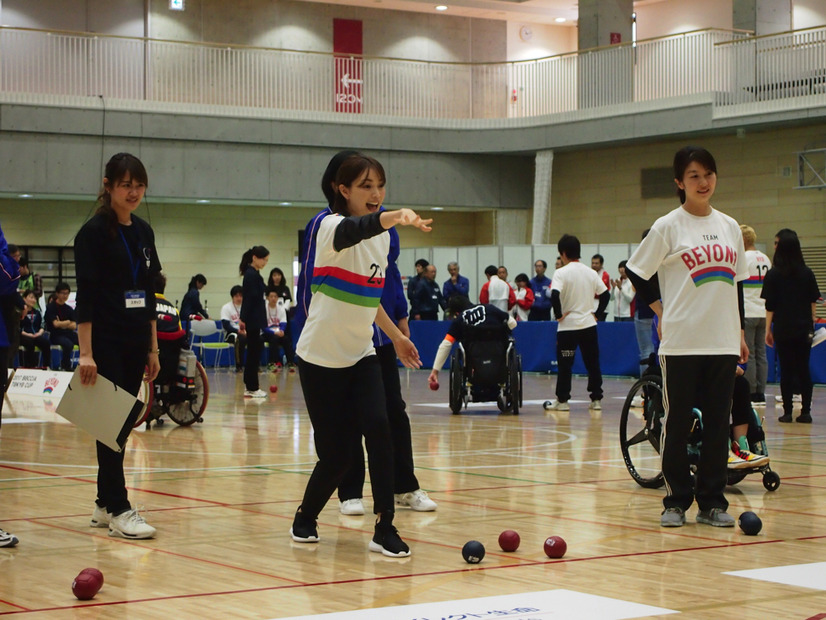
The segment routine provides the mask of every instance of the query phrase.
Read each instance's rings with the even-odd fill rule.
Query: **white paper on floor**
[[[397,620],[464,618],[501,618],[505,620],[592,620],[617,620],[680,613],[676,611],[562,589],[547,591],[401,606],[358,610],[289,618],[283,620],[376,620],[386,620],[390,618]]]
[[[723,574],[765,581],[826,591],[826,562],[793,565],[727,572]]]

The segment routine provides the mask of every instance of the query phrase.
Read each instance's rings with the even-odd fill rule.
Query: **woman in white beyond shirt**
[[[316,253],[311,282],[312,297],[306,322],[298,342],[297,353],[301,385],[313,429],[318,459],[289,533],[295,542],[318,543],[317,517],[349,469],[354,456],[353,451],[360,434],[364,435],[377,522],[369,550],[391,557],[406,557],[411,553],[393,525],[394,509],[394,456],[380,366],[373,344],[373,321],[391,338],[402,363],[416,369],[422,365],[415,347],[399,330],[380,306],[390,242],[387,230],[396,225],[414,226],[428,232],[431,220],[422,220],[413,210],[379,211],[385,196],[385,174],[380,162],[356,153],[343,161],[336,175],[336,196],[331,207],[332,213],[321,220],[316,236]]]
[[[744,322],[742,281],[749,277],[741,231],[735,220],[713,208],[710,203],[717,182],[717,167],[713,156],[704,148],[689,146],[677,152],[674,159],[674,175],[682,205],[656,221],[626,265],[626,271],[637,291],[638,303],[648,303],[658,316],[661,341],[659,352],[662,370],[665,413],[660,446],[661,464],[667,491],[661,521],[662,527],[679,527],[685,524],[685,513],[696,499],[699,507],[696,522],[721,527],[734,527],[734,519],[726,512],[728,504],[723,492],[727,481],[727,462],[729,443],[729,422],[736,365],[747,361],[748,355],[743,329]],[[687,451],[687,441],[693,420],[692,409],[696,406],[703,412],[703,443],[696,474],[696,494]]]

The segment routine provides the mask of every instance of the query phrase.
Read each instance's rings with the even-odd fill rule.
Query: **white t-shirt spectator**
[[[284,298],[279,297],[274,308],[270,307],[269,303],[266,304],[267,320],[267,326],[271,328],[276,328],[280,329],[282,324],[287,322],[287,317],[286,304],[289,304],[289,300],[285,302]]]
[[[512,290],[509,284],[498,277],[498,276],[494,275],[490,277],[488,289],[489,303],[506,312],[509,310],[509,300]]]
[[[635,295],[633,285],[630,280],[626,278],[622,282],[621,286],[612,288],[611,296],[615,303],[614,308],[614,316],[617,318],[628,318],[632,316],[631,311],[631,305]]]
[[[553,276],[551,290],[557,290],[560,294],[561,309],[565,318],[559,321],[558,331],[571,331],[589,328],[596,325],[596,320],[593,314],[593,303],[594,295],[598,296],[607,291],[607,288],[598,274],[592,269],[575,260],[555,271]]]
[[[235,306],[231,300],[223,306],[221,310],[221,321],[227,320],[234,328],[239,329],[240,315],[240,306]]]
[[[664,355],[740,355],[741,332],[736,283],[749,277],[742,235],[738,223],[732,218],[714,209],[706,216],[696,216],[679,207],[657,220],[646,237],[627,263],[627,268],[646,280],[658,273],[663,306],[662,339],[659,352]]]
[[[765,300],[760,297],[763,284],[763,280],[766,274],[771,267],[771,261],[764,253],[757,250],[746,251],[746,258],[749,276],[743,283],[744,295],[745,318],[765,318]]]

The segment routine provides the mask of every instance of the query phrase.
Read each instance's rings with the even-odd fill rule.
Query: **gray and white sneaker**
[[[95,504],[95,508],[92,516],[90,520],[90,526],[97,528],[108,528],[112,517],[108,510]]]
[[[602,409],[601,402],[600,398],[596,400],[592,400],[589,406],[590,411],[591,410],[598,411]]]
[[[698,511],[696,519],[696,522],[711,525],[717,527],[734,527],[735,523],[735,519],[722,508],[713,508],[707,511]]]
[[[260,399],[267,398],[267,393],[260,389],[252,391],[253,390],[246,390],[244,393],[244,398]]]
[[[156,529],[148,524],[135,508],[115,516],[112,516],[109,525],[109,536],[114,537],[120,537],[130,539],[146,539],[154,537]]]
[[[671,507],[664,510],[661,517],[661,527],[681,527],[685,525],[686,521],[685,512],[682,508],[676,507]]]
[[[433,500],[429,498],[427,493],[421,488],[411,492],[395,495],[395,504],[398,506],[406,506],[415,511],[426,512],[431,512],[437,510],[437,504]]]
[[[344,501],[340,501],[340,513],[344,515],[364,515],[365,511],[362,498],[352,498]]]

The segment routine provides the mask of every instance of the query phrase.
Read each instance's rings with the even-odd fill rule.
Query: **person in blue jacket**
[[[9,254],[7,242],[0,228],[0,295],[3,299],[19,297],[18,284],[20,277],[18,264]],[[8,374],[7,364],[9,357],[9,341],[3,317],[0,313],[0,421],[2,417],[2,409],[4,400]],[[12,534],[0,529],[0,547],[12,547],[18,544],[18,538]]]
[[[380,365],[384,387],[388,419],[394,448],[394,489],[396,506],[406,506],[417,511],[434,511],[438,506],[420,487],[414,472],[410,424],[401,390],[396,353],[391,340],[375,324],[373,342]],[[389,228],[390,244],[381,305],[403,334],[409,337],[407,300],[397,264],[400,247],[398,232]],[[305,228],[304,245],[300,252],[299,259],[301,267],[298,280],[295,322],[299,331],[304,325],[312,296],[310,287],[315,259],[317,231],[322,219],[333,212],[329,206],[313,216]],[[340,484],[338,491],[341,514],[361,515],[365,512],[362,499],[362,492],[365,476],[364,459],[354,458],[352,467]],[[322,177],[321,187],[330,206],[335,198],[334,182],[338,169],[346,158],[359,152],[352,150],[346,150],[338,153],[331,159]],[[359,436],[359,445],[354,447],[354,454],[363,453]]]

